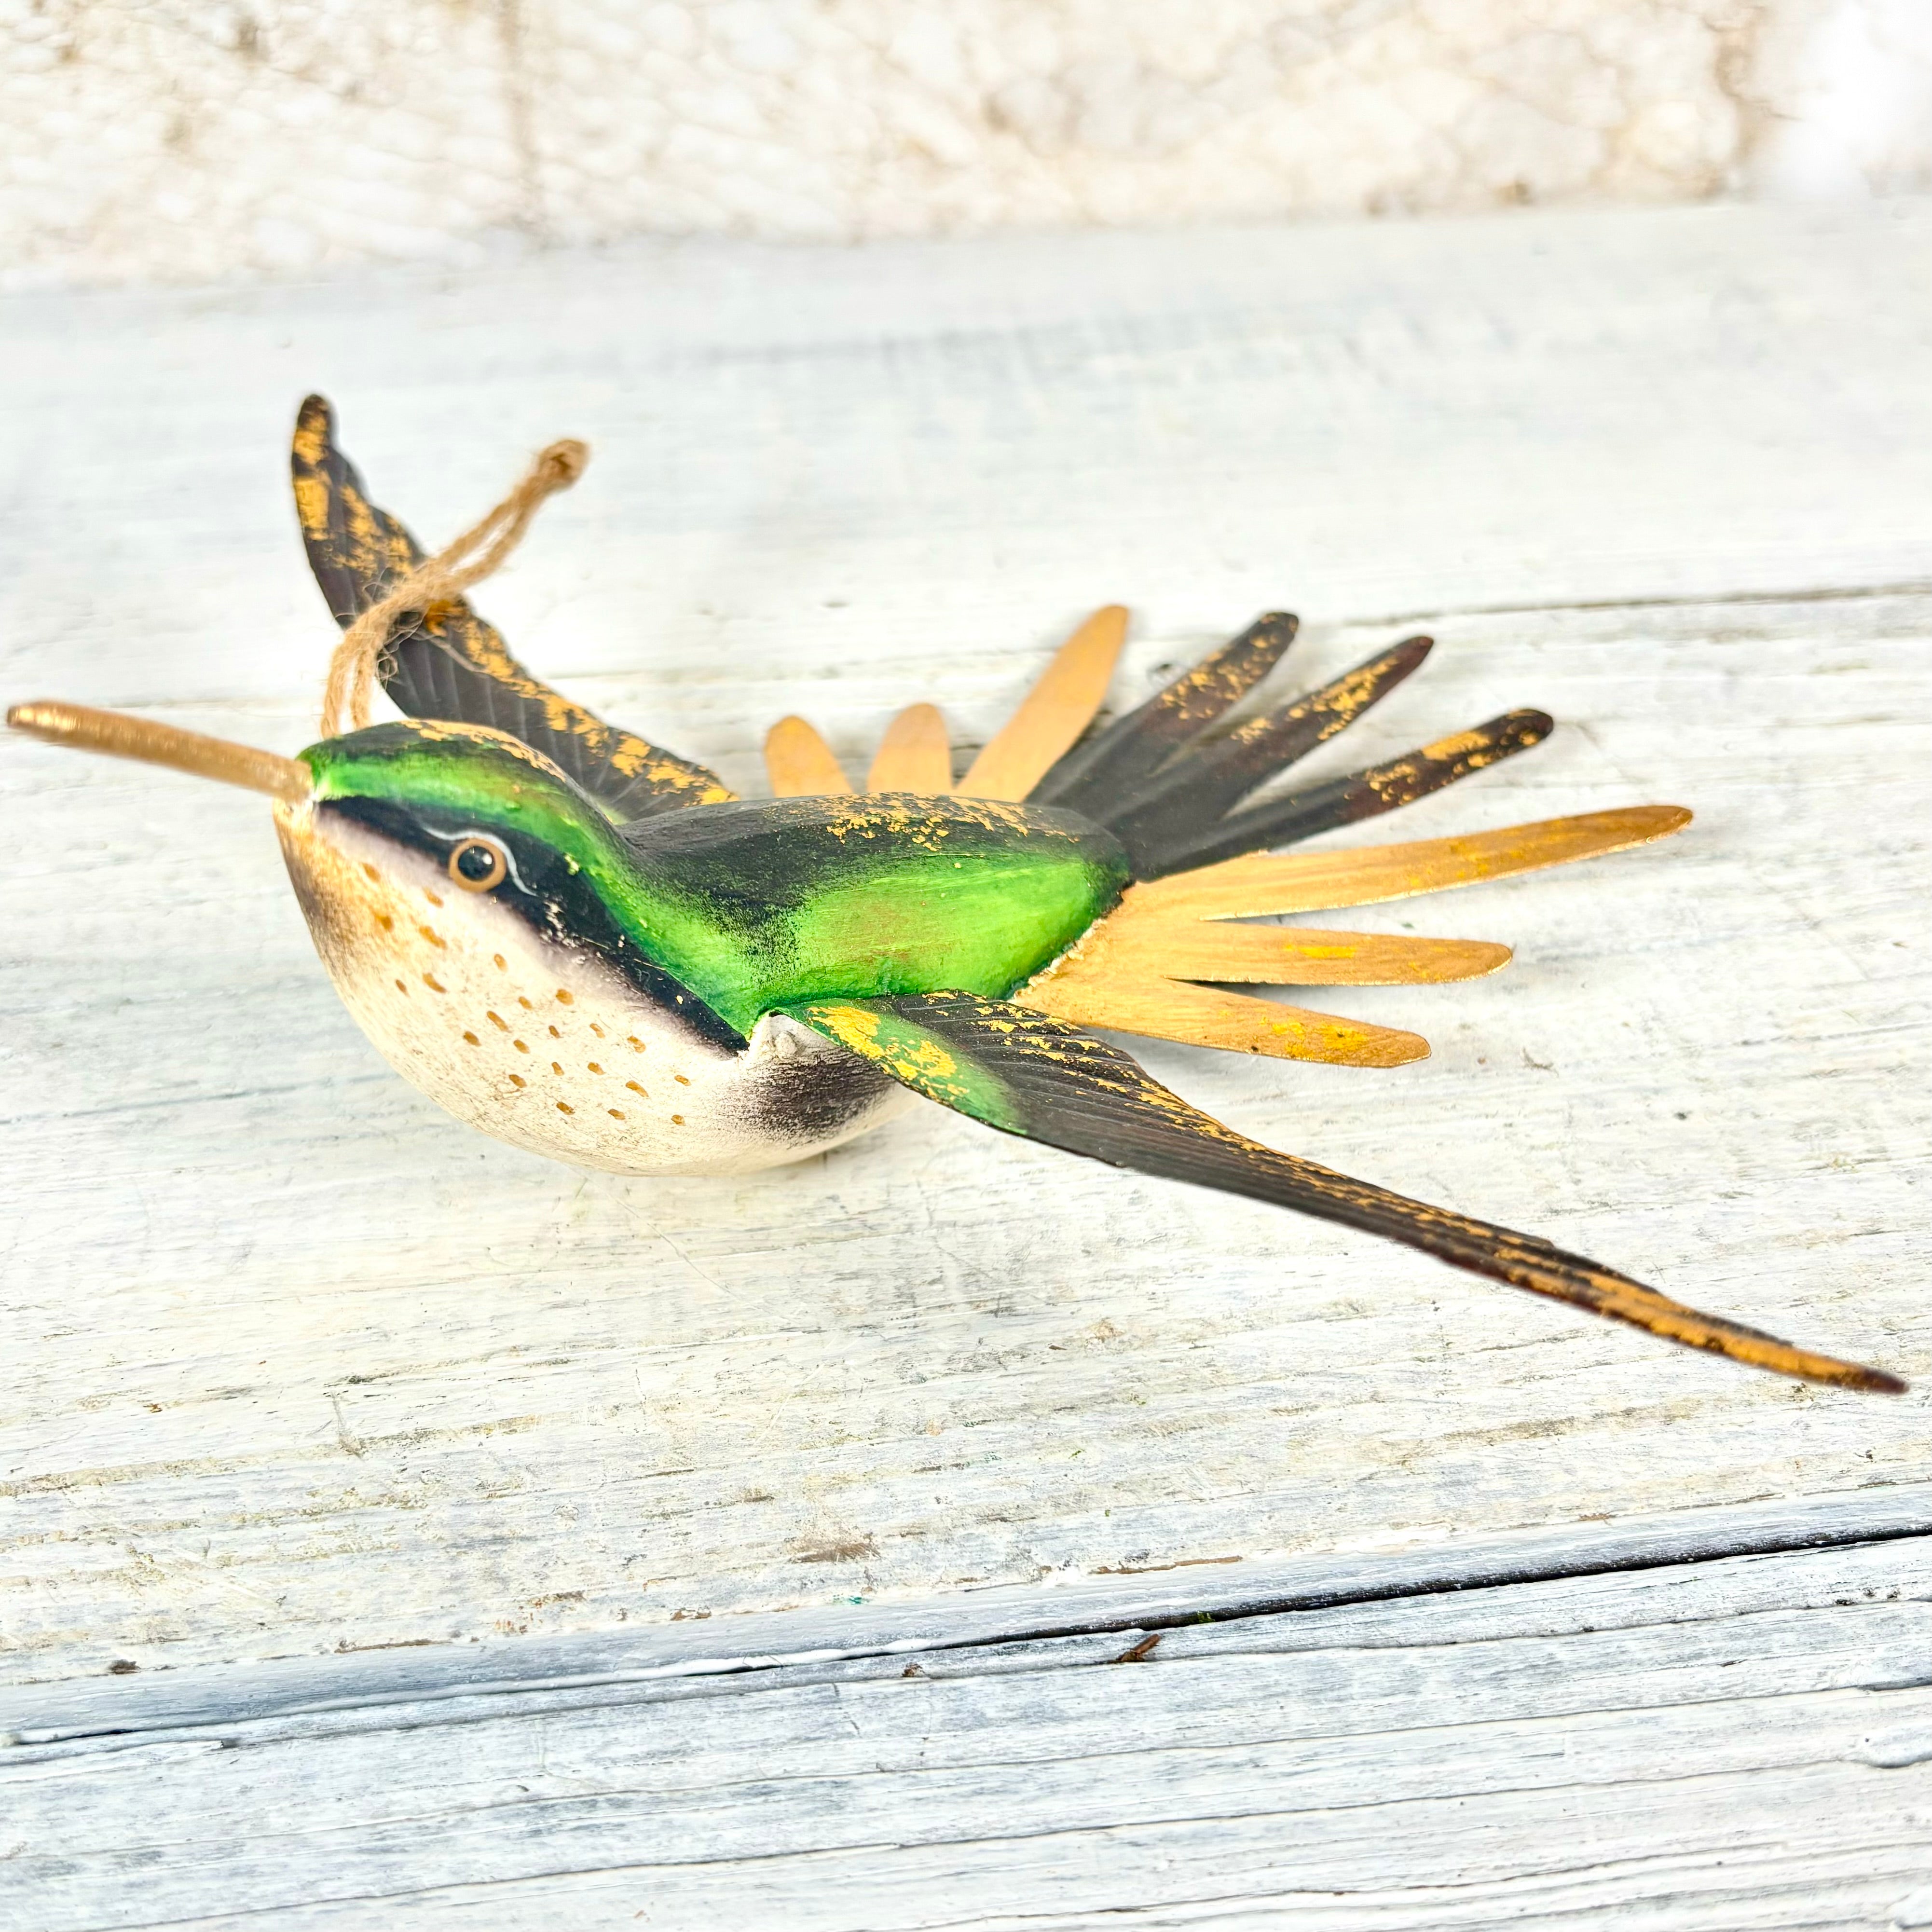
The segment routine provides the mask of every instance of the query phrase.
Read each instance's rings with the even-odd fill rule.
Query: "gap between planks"
[[[1249,1564],[1190,1563],[1136,1582],[1088,1580],[1048,1588],[1007,1587],[942,1600],[751,1614],[701,1631],[688,1624],[633,1631],[202,1666],[145,1678],[92,1678],[0,1689],[0,1768],[12,1748],[153,1736],[204,1726],[454,1700],[511,1700],[699,1677],[734,1680],[730,1688],[754,1690],[767,1673],[882,1659],[921,1660],[1020,1645],[1088,1644],[1065,1654],[1071,1664],[1107,1660],[1123,1640],[1202,1624],[1400,1602],[1424,1597],[1910,1539],[1932,1534],[1932,1483],[1679,1512],[1394,1552],[1341,1554]]]

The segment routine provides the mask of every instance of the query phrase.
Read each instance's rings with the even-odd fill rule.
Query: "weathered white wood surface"
[[[231,1693],[230,1708],[170,1724],[146,1684],[116,1687],[129,1706],[118,1733],[25,1738],[0,1757],[0,1926],[54,1932],[113,1926],[449,1927],[902,1928],[1300,1924],[1334,1928],[1647,1924],[1687,1928],[1918,1926],[1932,1922],[1932,1538],[1924,1535],[1424,1594],[1408,1559],[1330,1563],[1328,1580],[1370,1600],[1171,1627],[1131,1669],[1108,1666],[1144,1642],[1141,1630],[972,1642],[861,1660],[767,1660],[727,1678],[668,1672],[617,1683],[320,1707]],[[1708,1511],[1699,1529],[1648,1525],[1654,1551],[1678,1535],[1802,1538],[1887,1531],[1886,1504],[1852,1496],[1826,1510]],[[1634,1562],[1641,1538],[1607,1529],[1547,1540],[1550,1558],[1578,1568]],[[1495,1544],[1478,1558],[1521,1564],[1528,1552]],[[1922,1524],[1932,1494],[1909,1492]]]
[[[1284,1616],[1165,1637],[1152,1671],[1089,1672],[1153,1619],[1926,1526],[1924,1410],[1783,1388],[1470,1282],[1350,1237],[1014,1147],[933,1113],[813,1167],[748,1184],[587,1180],[467,1137],[386,1076],[331,1001],[247,800],[8,746],[5,1576],[0,1923],[82,1926],[271,1910],[290,1923],[1064,1923],[1140,1906],[1144,1922],[1909,1924],[1928,1921],[1924,1559],[1913,1542]],[[1932,470],[1923,212],[1822,219],[1753,213],[812,256],[668,250],[480,280],[6,307],[4,692],[138,704],[291,749],[306,736],[326,631],[295,553],[279,446],[301,388],[328,387],[380,490],[434,537],[490,495],[526,445],[567,428],[597,438],[600,465],[486,604],[546,669],[746,780],[764,722],[801,708],[856,763],[898,704],[931,694],[982,736],[1070,616],[1110,596],[1145,613],[1120,698],[1267,604],[1312,618],[1296,670],[1318,675],[1422,619],[1444,640],[1437,662],[1348,748],[1389,748],[1523,700],[1570,722],[1535,756],[1404,816],[1418,833],[1655,797],[1699,808],[1677,848],[1388,915],[1519,945],[1500,980],[1352,1000],[1432,1033],[1438,1058],[1391,1077],[1149,1054],[1191,1094],[1285,1145],[1572,1240],[1714,1305],[1907,1370],[1923,1370],[1924,738]],[[1626,1528],[1588,1520],[1756,1496],[1820,1498]],[[848,1659],[750,1669],[758,1652]]]
[[[1338,1006],[1429,1033],[1436,1058],[1388,1076],[1149,1050],[1155,1070],[1246,1130],[1346,1169],[1566,1240],[1701,1303],[1836,1349],[1924,1374],[1928,640],[1932,622],[1932,218],[1909,206],[1832,215],[1733,209],[1395,229],[1015,242],[848,254],[668,247],[469,277],[196,296],[18,300],[0,308],[0,676],[5,692],[140,706],[290,750],[309,735],[328,627],[298,555],[281,450],[299,393],[324,387],[380,494],[435,539],[464,521],[549,435],[590,436],[598,464],[482,602],[521,649],[573,690],[749,783],[764,725],[802,710],[858,765],[898,705],[930,696],[976,742],[1076,615],[1117,597],[1142,614],[1120,700],[1269,605],[1310,620],[1288,674],[1313,679],[1425,622],[1438,658],[1347,742],[1347,761],[1528,702],[1567,722],[1539,752],[1402,815],[1404,836],[1654,799],[1696,806],[1693,832],[1658,850],[1373,914],[1376,924],[1512,942],[1510,972],[1472,986],[1358,993]],[[284,886],[264,815],[238,794],[4,746],[6,1160],[1,1640],[14,1681],[630,1626],[1192,1564],[1408,1546],[1682,1505],[1843,1492],[1923,1476],[1932,1442],[1921,1396],[1889,1403],[1785,1386],[1459,1276],[1363,1238],[1013,1144],[932,1111],[809,1167],[745,1182],[634,1182],[564,1171],[469,1136],[387,1074],[332,1000]]]

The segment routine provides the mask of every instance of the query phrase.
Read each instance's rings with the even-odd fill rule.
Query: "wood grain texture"
[[[1112,696],[1133,703],[1261,610],[1292,601],[1310,621],[1276,680],[1289,691],[1336,674],[1428,617],[1431,663],[1308,767],[1324,776],[1526,702],[1565,721],[1550,742],[1333,848],[1675,799],[1699,818],[1666,845],[1581,866],[1362,915],[1365,930],[1478,934],[1516,949],[1510,971],[1471,986],[1350,989],[1347,1014],[1430,1036],[1431,1060],[1385,1073],[1138,1048],[1160,1078],[1258,1139],[1595,1254],[1697,1304],[1923,1377],[1928,863],[1932,390],[1928,213],[1912,207],[1040,241],[842,254],[654,249],[455,278],[178,297],[19,299],[0,309],[4,695],[55,688],[289,753],[304,742],[333,631],[302,566],[280,470],[289,410],[318,385],[355,412],[356,455],[399,512],[442,528],[560,426],[592,438],[598,462],[481,602],[520,653],[586,703],[755,790],[764,730],[788,712],[818,716],[850,770],[908,701],[934,700],[983,742],[1096,594],[1143,611]],[[469,1135],[386,1072],[328,990],[254,802],[161,772],[0,745],[6,922],[1,1662],[14,1679],[644,1624],[1471,1533],[1894,1481],[1932,1466],[1925,1408],[1776,1385],[1326,1228],[1021,1148],[931,1110],[811,1166],[746,1181],[628,1182],[553,1166]]]
[[[0,1761],[10,1846],[0,1926],[40,1932],[166,1924],[297,1927],[801,1927],[832,1932],[903,1928],[1304,1924],[1327,1929],[1664,1924],[1695,1928],[1922,1924],[1932,1893],[1932,1709],[1923,1642],[1932,1610],[1932,1541],[1924,1536],[1199,1622],[1144,1634],[1130,1626],[866,1658],[779,1660],[748,1674],[278,1712],[208,1711],[196,1722],[14,1746]],[[1372,1588],[1373,1558],[1344,1566]]]

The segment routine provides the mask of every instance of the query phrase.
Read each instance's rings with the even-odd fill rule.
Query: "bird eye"
[[[478,892],[489,891],[500,884],[508,874],[508,859],[502,848],[488,838],[472,836],[460,841],[452,850],[446,865],[449,877],[460,889]]]

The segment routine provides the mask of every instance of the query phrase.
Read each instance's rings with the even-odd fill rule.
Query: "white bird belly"
[[[760,1018],[743,1049],[730,1049],[643,993],[594,952],[544,938],[514,910],[488,895],[461,891],[430,859],[340,818],[323,825],[308,807],[277,805],[274,813],[290,873],[320,956],[347,1008],[392,1067],[452,1114],[493,1136],[559,1160],[616,1172],[649,1174],[742,1173],[799,1160],[843,1144],[904,1109],[914,1096],[847,1049],[780,1015]]]

